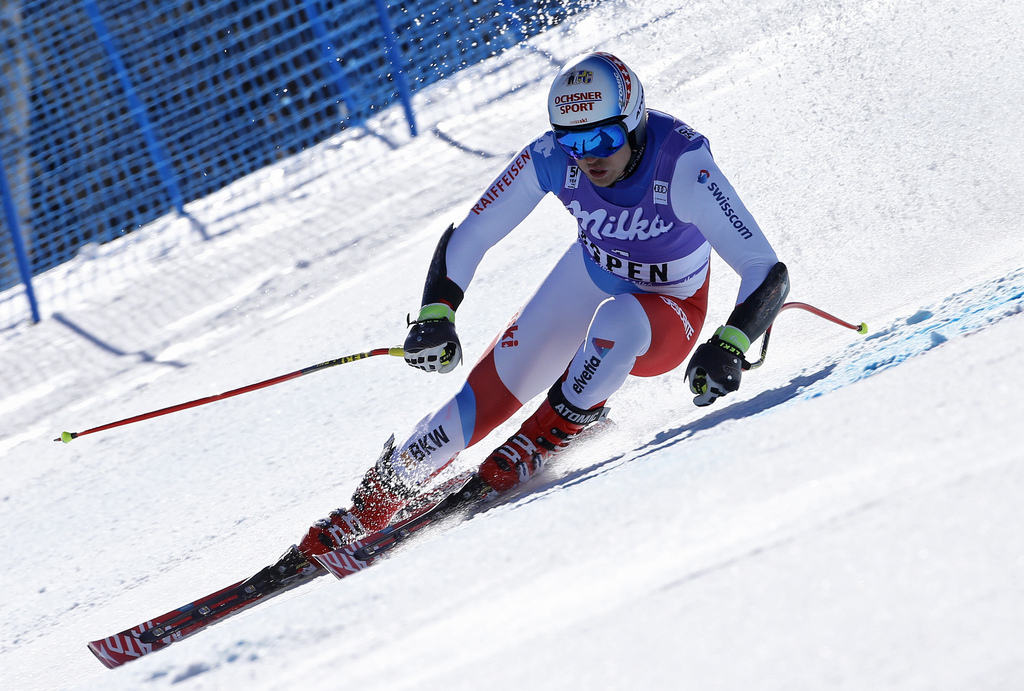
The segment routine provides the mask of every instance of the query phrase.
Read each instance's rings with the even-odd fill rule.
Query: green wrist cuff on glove
[[[722,325],[716,331],[714,336],[739,349],[744,355],[750,347],[750,339],[739,329],[733,326],[727,325]]]
[[[417,321],[445,320],[454,323],[455,317],[455,311],[448,305],[441,303],[431,303],[421,307]]]

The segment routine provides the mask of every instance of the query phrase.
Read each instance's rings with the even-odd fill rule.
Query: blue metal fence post
[[[32,272],[25,245],[21,235],[21,231],[18,216],[11,189],[3,165],[2,154],[0,154],[0,195],[8,227],[22,280],[29,303],[33,322],[37,323],[41,320],[37,302],[32,284]]]
[[[350,114],[358,108],[344,73],[339,63],[340,56],[338,56],[330,39],[330,35],[323,20],[322,16],[316,6],[316,0],[303,0],[306,13],[318,42],[322,58],[329,72],[331,79],[343,100]]]
[[[138,96],[125,65],[102,16],[95,0],[82,0],[83,7],[88,15],[95,31],[109,58],[124,91],[131,113],[143,136],[158,174],[173,205],[179,214],[185,215],[183,198],[177,185],[170,161],[149,120],[144,105]]]
[[[389,17],[386,2],[382,0],[376,0],[380,22],[385,36],[386,51],[405,112],[412,136],[417,136],[417,130],[412,105],[411,92],[404,70],[401,65],[401,55],[398,49],[397,38]]]

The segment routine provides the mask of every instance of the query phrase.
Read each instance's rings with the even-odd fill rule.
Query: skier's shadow
[[[544,477],[536,478],[542,482],[527,484],[523,492],[497,503],[503,505],[530,502],[555,490],[571,487],[587,481],[624,463],[630,463],[689,439],[698,433],[712,429],[726,422],[747,418],[784,403],[798,396],[803,389],[829,376],[835,368],[834,363],[815,373],[799,377],[779,388],[763,392],[751,399],[717,410],[690,423],[658,433],[647,443],[628,453],[629,459],[622,461],[627,454],[622,454],[596,462],[588,466],[576,469],[560,477],[544,481]]]
[[[659,433],[649,442],[638,449],[637,459],[661,449],[677,444],[702,431],[709,430],[727,421],[747,418],[784,403],[794,398],[807,387],[829,376],[837,365],[833,364],[816,373],[799,377],[780,388],[763,392],[753,398],[719,410],[692,423]]]

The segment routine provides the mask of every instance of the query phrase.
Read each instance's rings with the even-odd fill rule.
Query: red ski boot
[[[297,547],[303,556],[310,560],[315,556],[354,542],[367,534],[357,517],[347,510],[340,508],[331,512],[328,518],[321,519],[314,523]]]
[[[350,510],[336,509],[327,518],[317,521],[310,529],[299,545],[299,551],[308,558],[321,554],[351,543],[387,527],[391,519],[409,500],[417,495],[417,491],[405,487],[396,476],[391,464],[394,453],[394,436],[385,445],[384,449],[375,466],[368,471],[353,495],[353,506]]]
[[[599,406],[589,410],[578,409],[567,401],[561,391],[561,381],[550,390],[547,398],[533,415],[524,421],[520,429],[482,463],[478,472],[480,478],[497,493],[505,492],[530,479],[552,455],[561,451],[588,425],[601,419],[606,412],[606,408]]]

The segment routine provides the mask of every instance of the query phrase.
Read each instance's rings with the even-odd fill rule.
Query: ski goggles
[[[627,132],[625,126],[620,122],[612,122],[585,129],[574,129],[552,128],[558,145],[572,158],[578,160],[586,157],[605,158],[611,156],[625,145],[627,140]]]

